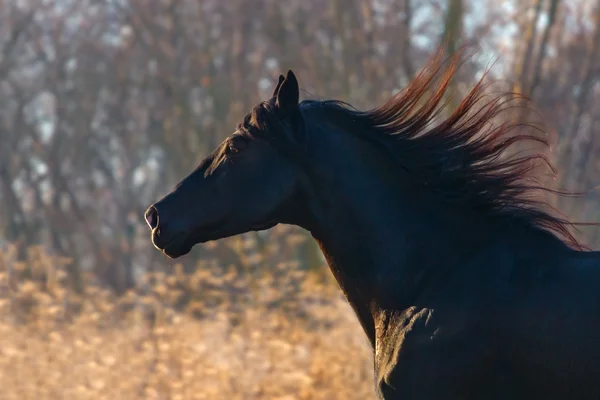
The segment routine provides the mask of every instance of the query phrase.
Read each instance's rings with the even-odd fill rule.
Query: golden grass
[[[65,287],[64,260],[56,260],[34,249],[28,263],[15,263],[12,256],[5,251],[0,258],[0,399],[306,399],[374,399],[372,361],[368,343],[351,309],[335,286],[311,274],[302,273],[293,265],[278,265],[277,269],[288,273],[255,278],[213,265],[204,265],[193,275],[185,276],[179,267],[174,275],[148,274],[138,287],[119,299],[88,282],[85,295],[78,296]]]

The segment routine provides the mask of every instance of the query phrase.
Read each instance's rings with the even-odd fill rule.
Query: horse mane
[[[346,121],[344,128],[380,146],[419,184],[435,194],[437,200],[492,217],[508,217],[555,235],[571,248],[587,250],[570,231],[576,224],[561,216],[541,194],[545,192],[561,195],[574,194],[545,187],[532,172],[540,166],[544,166],[555,172],[551,163],[543,153],[524,154],[520,151],[512,155],[505,154],[508,149],[523,142],[535,142],[547,147],[549,144],[542,129],[534,124],[515,120],[494,125],[494,119],[508,110],[519,116],[524,115],[518,112],[532,103],[520,94],[507,92],[491,95],[485,94],[487,70],[449,117],[436,121],[448,103],[446,95],[457,70],[459,53],[451,58],[444,68],[444,63],[440,62],[440,53],[413,79],[407,87],[382,105],[369,111],[359,111],[347,103],[339,101],[323,101],[321,105],[333,113],[338,112],[346,114],[346,118],[335,118],[336,121]],[[530,133],[515,133],[516,128],[530,128]]]
[[[361,111],[346,102],[335,100],[305,100],[300,103],[300,110],[316,108],[324,110],[329,120],[344,130],[360,137],[387,152],[399,166],[406,171],[415,183],[434,193],[437,200],[488,217],[521,222],[526,226],[541,229],[558,238],[569,247],[579,250],[588,250],[571,234],[571,229],[577,224],[561,216],[541,194],[545,192],[561,195],[574,194],[546,187],[531,173],[541,165],[555,171],[547,157],[541,151],[525,155],[520,151],[512,155],[505,154],[508,149],[523,142],[535,142],[547,147],[549,144],[543,130],[538,126],[518,120],[494,124],[494,120],[502,113],[509,110],[517,114],[531,103],[528,98],[517,93],[503,92],[496,95],[486,94],[485,72],[448,118],[439,118],[448,103],[447,92],[456,73],[460,52],[445,62],[440,62],[440,51],[405,88],[382,105],[368,111]],[[246,129],[250,125],[271,131],[276,118],[270,111],[273,107],[268,101],[255,108],[245,121]],[[534,133],[515,133],[516,128],[530,128]]]

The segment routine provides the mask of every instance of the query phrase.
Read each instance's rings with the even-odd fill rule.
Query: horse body
[[[481,87],[476,87],[452,116],[427,131],[454,71],[447,73],[436,93],[427,97],[434,74],[423,74],[400,97],[369,113],[354,111],[339,102],[299,101],[297,80],[292,72],[280,77],[272,99],[257,106],[232,135],[172,191],[145,212],[155,246],[172,259],[184,255],[196,244],[254,230],[266,229],[280,223],[293,224],[309,230],[320,246],[333,273],[373,346],[376,390],[381,399],[600,399],[600,253],[582,251],[567,230],[568,222],[541,210],[528,196],[535,188],[523,180],[536,156],[503,160],[499,157],[508,146],[522,139],[537,139],[532,136],[508,136],[502,127],[476,138],[497,111],[501,102],[489,102],[472,117],[467,116],[480,98]]]

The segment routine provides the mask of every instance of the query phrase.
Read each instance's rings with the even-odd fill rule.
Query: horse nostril
[[[152,206],[147,210],[145,214],[145,218],[147,223],[151,229],[155,229],[158,225],[158,212],[154,206]]]

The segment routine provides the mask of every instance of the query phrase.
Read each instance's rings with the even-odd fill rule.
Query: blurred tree
[[[271,94],[277,75],[292,67],[299,75],[304,97],[339,98],[361,108],[373,107],[404,87],[442,41],[447,56],[466,43],[481,47],[481,56],[465,62],[453,85],[452,108],[497,54],[494,78],[510,81],[515,90],[532,97],[561,143],[552,156],[561,170],[560,185],[581,191],[597,185],[600,119],[598,2],[545,0],[523,2],[463,1],[432,2],[359,0],[319,1],[236,0],[231,2],[208,0],[101,2],[90,0],[52,0],[43,2],[0,2],[0,202],[0,234],[3,240],[18,242],[23,257],[29,244],[40,244],[75,261],[68,266],[73,285],[83,291],[85,276],[91,275],[117,292],[127,291],[140,272],[165,270],[169,264],[149,242],[142,215],[146,206],[167,192],[233,129],[251,107]],[[267,270],[291,257],[310,270],[323,266],[321,253],[309,234],[296,228],[278,227],[264,233],[246,235],[198,247],[181,262],[186,271],[195,269],[198,261],[218,258],[240,269]],[[578,219],[600,219],[599,197],[591,194],[582,199],[562,199],[560,208]],[[595,227],[581,234],[592,245],[599,232]]]
[[[449,0],[448,7],[445,18],[444,31],[442,38],[442,45],[445,49],[446,56],[449,57],[453,56],[459,48],[462,39],[463,25],[463,5],[462,0]],[[454,110],[460,103],[460,94],[450,90],[448,106],[449,110]]]

